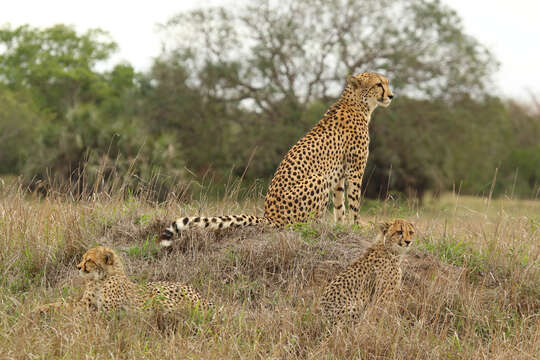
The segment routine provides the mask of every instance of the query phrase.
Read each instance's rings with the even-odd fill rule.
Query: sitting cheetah
[[[349,208],[354,212],[354,221],[357,223],[362,180],[368,156],[369,136],[369,124],[372,113],[378,105],[387,107],[394,96],[385,77],[374,73],[363,73],[348,77],[346,87],[337,102],[327,111],[322,119],[301,139],[291,148],[279,166],[272,180],[266,195],[264,217],[241,215],[213,217],[187,217],[179,218],[163,231],[158,240],[162,246],[170,246],[175,233],[190,227],[199,227],[213,229],[220,229],[232,226],[246,226],[262,224],[279,227],[297,222],[304,222],[311,218],[318,219],[328,203],[330,191],[334,192],[334,213],[336,221],[342,221],[345,214],[344,202],[345,182],[347,186]]]
[[[164,282],[151,282],[144,285],[139,285],[133,282],[126,276],[121,259],[113,250],[107,247],[100,246],[89,250],[83,255],[82,261],[76,266],[85,281],[85,289],[81,299],[76,302],[69,303],[59,302],[38,307],[35,311],[42,312],[56,308],[71,308],[77,312],[91,310],[96,311],[103,310],[108,311],[122,309],[135,309],[139,310],[146,309],[151,306],[160,305],[165,314],[171,312],[186,304],[207,308],[212,304],[201,299],[195,290],[189,286],[178,283]]]
[[[334,279],[325,289],[321,302],[324,314],[333,321],[345,315],[357,320],[364,306],[373,301],[385,301],[390,299],[400,287],[402,274],[400,266],[401,255],[409,246],[415,231],[411,223],[402,219],[396,219],[381,225],[381,233],[377,242],[372,246],[356,261]]]

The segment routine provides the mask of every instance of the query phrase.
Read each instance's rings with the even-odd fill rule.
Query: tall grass
[[[329,213],[320,224],[298,224],[282,231],[252,229],[229,230],[218,233],[189,232],[175,242],[172,252],[162,253],[153,240],[166,222],[180,215],[243,213],[262,214],[262,202],[256,190],[240,202],[232,192],[239,188],[232,184],[223,199],[214,201],[202,196],[182,202],[174,197],[160,204],[154,202],[148,192],[121,189],[73,197],[59,192],[42,197],[33,195],[16,182],[0,186],[0,358],[96,358],[260,359],[534,359],[540,357],[540,203],[491,199],[491,205],[486,208],[484,199],[447,196],[422,208],[410,208],[397,203],[368,203],[360,225],[335,225]],[[79,295],[81,284],[74,265],[86,249],[97,244],[112,246],[121,253],[130,277],[139,282],[162,280],[188,282],[217,305],[212,317],[194,313],[179,314],[176,327],[167,332],[155,326],[154,315],[123,312],[93,316],[77,321],[61,313],[44,318],[32,317],[31,310],[37,305]],[[360,255],[376,235],[371,223],[397,215],[408,217],[418,228],[417,242],[403,261],[404,278],[399,297],[391,306],[368,308],[359,324],[343,323],[333,327],[322,318],[318,308],[318,299],[328,281]]]

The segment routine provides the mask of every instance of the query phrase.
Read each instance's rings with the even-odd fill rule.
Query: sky
[[[140,71],[148,70],[153,58],[160,54],[163,35],[158,30],[156,24],[166,22],[169,17],[179,12],[202,6],[209,6],[221,4],[228,0],[163,0],[143,1],[95,0],[91,1],[69,0],[0,0],[0,26],[10,23],[12,27],[27,24],[37,27],[46,27],[59,23],[73,25],[80,33],[91,28],[100,28],[108,31],[120,47],[112,62],[127,61]],[[463,21],[466,32],[476,38],[493,52],[500,63],[500,68],[495,77],[497,87],[493,94],[506,96],[525,102],[531,99],[531,93],[540,99],[540,22],[537,17],[540,13],[540,0],[441,0],[459,13]]]

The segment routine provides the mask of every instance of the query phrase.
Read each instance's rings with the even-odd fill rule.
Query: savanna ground
[[[180,215],[249,213],[262,214],[262,195],[256,191],[240,202],[231,193],[218,201],[209,201],[203,196],[188,202],[172,200],[158,205],[141,196],[109,196],[105,193],[77,201],[61,195],[43,197],[27,194],[15,183],[0,183],[0,357],[19,359],[47,358],[84,359],[133,358],[230,359],[534,359],[540,356],[540,201],[503,200],[447,195],[418,209],[415,205],[391,200],[380,202],[363,201],[363,225],[335,225],[329,212],[320,224],[297,224],[290,229],[280,231],[253,229],[228,230],[218,233],[190,232],[177,240],[171,252],[161,252],[154,240],[167,221]],[[85,250],[99,244],[111,245],[121,253],[129,276],[137,282],[163,280],[187,282],[216,304],[212,312],[187,311],[178,315],[176,326],[163,329],[155,325],[154,314],[121,313],[96,315],[77,322],[63,313],[36,319],[30,311],[38,305],[79,296],[81,283],[75,265]],[[332,328],[319,314],[318,298],[328,281],[361,254],[375,237],[374,223],[399,216],[412,220],[418,229],[415,245],[403,261],[404,279],[400,295],[395,304],[383,308],[371,307],[358,324],[344,323]]]

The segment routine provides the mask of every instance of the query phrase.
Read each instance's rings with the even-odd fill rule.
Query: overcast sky
[[[0,25],[9,23],[13,26],[28,24],[39,27],[46,27],[57,23],[72,24],[79,31],[98,27],[108,31],[121,48],[115,58],[115,63],[121,60],[129,62],[139,70],[146,70],[151,63],[152,57],[159,55],[161,36],[156,30],[155,23],[163,23],[172,15],[180,11],[200,6],[209,6],[226,2],[222,0],[160,0],[146,1],[134,0],[130,1],[106,0],[80,1],[73,0],[1,0]],[[491,49],[501,64],[496,80],[499,87],[497,93],[513,97],[523,101],[528,100],[530,91],[540,97],[540,22],[537,18],[540,14],[540,0],[442,0],[456,10],[463,19],[466,31]]]

